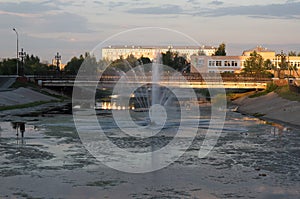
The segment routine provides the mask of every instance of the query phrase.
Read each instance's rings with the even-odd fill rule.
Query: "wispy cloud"
[[[287,19],[292,18],[299,18],[300,16],[300,2],[291,2],[289,3],[279,4],[261,5],[239,6],[229,7],[225,7],[214,9],[210,9],[209,11],[205,12],[198,13],[198,15],[207,16],[233,16],[242,15],[246,16],[260,18],[258,17],[267,18],[283,18]]]
[[[147,14],[156,15],[173,14],[182,14],[184,12],[182,8],[181,7],[177,5],[166,4],[161,6],[147,7],[135,8],[127,10],[128,13],[135,14]]]
[[[0,2],[0,10],[5,12],[14,13],[42,13],[48,11],[54,10],[58,10],[60,9],[56,6],[52,5],[47,5],[46,6],[47,2],[21,2],[17,3],[11,2]]]
[[[224,4],[224,2],[216,0],[213,1],[209,3],[212,5],[220,5]]]

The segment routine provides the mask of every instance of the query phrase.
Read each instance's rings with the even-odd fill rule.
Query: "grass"
[[[42,93],[42,94],[50,96],[56,98],[60,99],[62,101],[69,99],[71,99],[65,96],[55,94],[49,93],[45,91],[41,90],[38,90],[38,92]]]
[[[254,91],[248,91],[250,92],[240,93],[228,93],[227,96],[229,102],[230,100],[233,101],[237,99],[245,96],[249,96],[254,94],[256,92]]]
[[[60,102],[57,100],[53,100],[49,101],[40,101],[24,104],[16,105],[8,106],[4,106],[0,107],[0,111],[10,110],[17,109],[27,108],[41,105],[48,103],[55,102]]]
[[[300,102],[300,94],[293,92],[289,90],[289,86],[288,85],[284,86],[280,86],[280,87],[272,83],[267,85],[267,89],[263,91],[259,92],[256,93],[249,96],[249,98],[253,98],[262,96],[274,91],[276,93],[281,97],[285,99],[293,101],[297,101]]]
[[[300,102],[300,94],[293,92],[289,90],[289,86],[288,85],[286,86],[278,87],[275,91],[279,96],[285,99],[291,100],[292,101],[296,101]]]
[[[262,96],[266,95],[271,92],[275,91],[278,87],[277,85],[272,83],[268,83],[267,86],[267,87],[264,91],[258,92],[249,96],[249,98],[253,98]]]

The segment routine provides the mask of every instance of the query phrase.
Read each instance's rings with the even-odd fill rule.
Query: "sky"
[[[86,1],[82,0],[0,0],[0,58],[16,57],[16,33],[11,29],[16,28],[19,35],[19,48],[23,48],[27,53],[39,56],[42,60],[50,62],[58,51],[61,55],[63,63],[68,61],[73,57],[90,51],[101,42],[113,35],[131,29],[145,27],[160,27],[182,32],[195,40],[202,45],[212,45],[217,46],[222,42],[226,43],[228,55],[240,55],[243,50],[250,49],[260,45],[279,52],[282,50],[287,51],[291,50],[300,52],[300,0],[194,0],[109,0],[105,1],[99,0]],[[116,39],[110,44],[131,44],[135,39],[136,35],[128,34],[122,38]],[[151,44],[149,37],[145,35],[144,40],[137,40],[136,45],[142,45]],[[166,42],[174,45],[181,44],[180,40],[171,40]],[[159,38],[162,34],[157,34],[152,38]],[[165,32],[165,36],[169,34]]]

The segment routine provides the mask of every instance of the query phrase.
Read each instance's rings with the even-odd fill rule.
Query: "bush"
[[[258,92],[254,94],[249,96],[249,98],[253,98],[262,96],[274,91],[279,87],[275,84],[273,83],[268,83],[267,86],[266,90],[259,92]]]

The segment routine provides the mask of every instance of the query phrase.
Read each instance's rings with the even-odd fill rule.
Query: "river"
[[[265,198],[269,199],[280,198],[300,198],[300,128],[291,126],[273,124],[228,110],[225,126],[217,144],[208,156],[202,159],[198,159],[199,144],[197,140],[203,140],[203,135],[199,134],[189,149],[185,152],[183,156],[167,167],[160,170],[144,174],[130,174],[114,170],[104,165],[89,154],[82,144],[75,129],[72,115],[59,114],[45,115],[38,117],[27,117],[13,118],[15,122],[25,122],[25,132],[23,140],[19,131],[19,137],[16,136],[17,130],[13,128],[14,124],[10,121],[0,121],[0,198],[95,198]],[[110,115],[101,115],[98,119],[109,126],[111,121]]]

